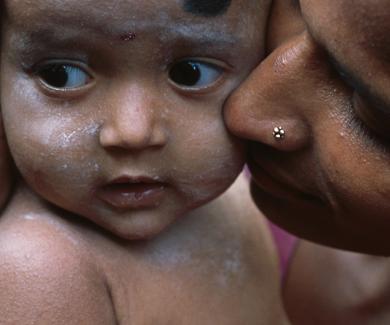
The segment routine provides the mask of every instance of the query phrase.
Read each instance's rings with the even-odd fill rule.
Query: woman
[[[260,208],[276,223],[293,233],[317,242],[341,248],[376,254],[390,254],[390,243],[387,239],[390,232],[390,149],[388,128],[390,124],[390,44],[388,38],[390,30],[390,3],[386,0],[301,0],[304,27],[291,18],[291,11],[286,11],[287,20],[280,10],[271,24],[271,45],[280,44],[252,74],[247,81],[231,99],[226,108],[226,121],[233,134],[253,141],[250,165],[255,182],[253,194]],[[296,31],[285,27],[298,26]]]
[[[390,244],[387,240],[390,224],[387,218],[390,211],[390,173],[385,130],[390,121],[381,102],[389,101],[390,93],[386,92],[390,81],[388,57],[390,48],[386,38],[390,30],[389,19],[390,5],[387,0],[304,0],[300,3],[303,15],[301,19],[297,0],[276,0],[270,22],[269,47],[271,54],[229,101],[226,107],[226,121],[232,132],[239,136],[254,141],[250,164],[254,177],[253,194],[258,204],[274,222],[299,235],[332,246],[377,254],[390,254]],[[324,305],[308,298],[314,296],[312,291],[303,296],[302,289],[311,287],[299,285],[299,270],[319,265],[318,259],[328,268],[332,260],[332,276],[343,266],[348,266],[339,276],[349,275],[351,265],[358,265],[367,270],[375,263],[370,257],[320,248],[306,242],[299,245],[285,288],[286,304],[294,321],[303,318],[308,323],[316,316],[322,321],[338,308],[340,313],[344,312],[339,303],[344,303],[351,291],[344,292],[347,281],[341,281],[338,299],[332,305],[326,294],[314,298],[327,299],[328,304]],[[366,288],[367,296],[386,298],[386,290],[372,294],[375,287],[387,289],[386,276],[380,276]],[[306,284],[326,280],[325,274],[313,270],[314,278],[304,278]],[[378,268],[387,274],[387,261],[378,257]],[[310,302],[311,315],[300,309],[306,300]],[[355,282],[359,284],[366,279],[365,272],[359,272]],[[371,311],[374,316],[383,305],[373,303]],[[346,256],[356,256],[355,263],[345,263]],[[360,295],[361,306],[367,306],[366,299]],[[377,323],[388,324],[382,318]],[[299,299],[289,299],[298,295]]]
[[[249,165],[253,175],[252,194],[258,205],[272,221],[298,236],[333,247],[386,256],[390,254],[390,135],[390,39],[390,2],[385,0],[304,0],[298,2],[277,0],[270,20],[269,47],[272,52],[228,102],[225,112],[226,121],[233,134],[253,141]],[[284,287],[285,305],[293,324],[390,324],[390,259],[347,252],[328,248],[302,241],[296,249]]]

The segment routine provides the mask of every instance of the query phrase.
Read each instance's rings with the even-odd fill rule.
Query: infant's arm
[[[115,324],[115,318],[109,296],[104,279],[99,273],[82,245],[61,234],[61,229],[56,229],[39,221],[21,219],[11,223],[1,219],[0,226],[0,316],[2,325],[15,324],[19,325],[36,324],[43,325],[96,324]]]

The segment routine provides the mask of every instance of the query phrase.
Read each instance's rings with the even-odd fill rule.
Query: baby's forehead
[[[13,16],[33,17],[35,15],[40,14],[45,15],[40,18],[44,20],[49,16],[56,15],[77,15],[87,17],[104,13],[114,20],[125,17],[130,20],[141,15],[152,14],[171,13],[175,16],[192,16],[207,19],[217,18],[221,20],[224,16],[227,19],[233,16],[241,15],[244,13],[248,16],[261,14],[261,11],[251,10],[255,7],[259,8],[266,7],[270,0],[163,0],[118,0],[114,1],[110,0],[35,0],[34,2],[27,0],[3,0],[5,12]]]
[[[4,0],[6,16],[13,27],[26,33],[33,32],[39,33],[53,30],[53,36],[59,28],[64,36],[85,33],[98,30],[101,35],[107,34],[112,38],[118,39],[118,35],[128,35],[129,33],[142,31],[146,35],[165,33],[164,37],[171,34],[175,37],[198,39],[197,38],[206,36],[210,39],[217,38],[230,38],[233,44],[238,38],[241,43],[252,41],[254,34],[260,34],[264,32],[261,22],[266,20],[269,0],[147,0],[51,0],[35,0],[33,6],[30,0]]]

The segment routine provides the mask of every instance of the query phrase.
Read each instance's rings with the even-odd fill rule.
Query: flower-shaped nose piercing
[[[281,140],[285,137],[285,133],[284,129],[280,126],[279,127],[275,127],[273,130],[273,135],[276,140]]]

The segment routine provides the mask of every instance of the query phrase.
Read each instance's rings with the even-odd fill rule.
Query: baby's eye
[[[222,68],[212,64],[204,62],[200,62],[188,60],[184,60],[173,65],[169,72],[169,76],[172,81],[176,84],[183,87],[194,88],[204,88],[214,83],[219,78],[222,73]]]
[[[72,89],[81,87],[87,85],[91,79],[91,76],[81,68],[70,64],[52,63],[46,65],[42,67],[38,70],[37,74],[42,81],[48,86],[53,88],[64,89]]]

